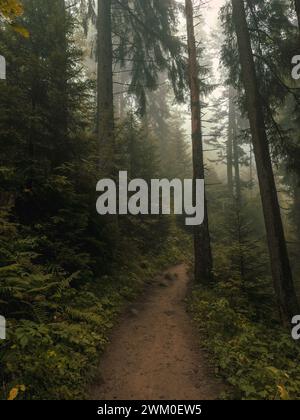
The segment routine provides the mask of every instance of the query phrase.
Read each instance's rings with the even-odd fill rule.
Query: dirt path
[[[221,386],[213,376],[208,367],[207,359],[197,345],[199,341],[185,308],[185,299],[188,288],[188,279],[185,266],[181,265],[168,271],[168,276],[161,278],[157,278],[138,304],[134,305],[128,313],[122,317],[119,324],[113,332],[110,343],[100,365],[98,384],[93,386],[91,393],[91,399],[99,400],[201,400],[217,398],[221,390]]]

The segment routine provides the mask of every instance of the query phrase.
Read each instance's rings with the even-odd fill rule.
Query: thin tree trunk
[[[238,208],[240,209],[241,208],[242,200],[241,179],[240,174],[240,159],[239,152],[238,137],[238,133],[237,118],[235,104],[234,105],[234,118],[233,139],[233,157],[234,161],[235,177],[235,196]]]
[[[114,153],[114,117],[113,94],[113,58],[112,33],[111,0],[98,0],[98,12],[97,35],[98,64],[97,77],[98,82],[97,91],[97,131],[100,157],[100,168],[105,175],[109,175],[112,169]]]
[[[294,0],[295,6],[295,10],[297,15],[299,30],[300,32],[300,0]]]
[[[299,256],[300,250],[300,244],[299,246],[300,238],[300,179],[297,173],[296,174],[296,181],[294,189],[294,214],[296,226],[297,240],[297,253]],[[300,0],[294,0],[296,14],[297,16],[298,25],[299,33],[299,42],[300,40]]]
[[[296,231],[297,243],[297,248],[300,255],[300,181],[298,176],[297,175],[294,187],[294,205],[293,203],[294,211],[294,218]]]
[[[233,188],[233,129],[234,119],[233,115],[234,111],[233,92],[233,90],[230,86],[229,93],[229,123],[228,130],[227,151],[227,176],[228,190],[231,197],[233,197],[234,193]]]
[[[191,0],[185,0],[186,10],[187,29],[188,43],[189,65],[189,79],[191,94],[192,131],[193,164],[194,180],[199,179],[204,179],[205,175],[204,167],[202,135],[201,110],[200,98],[199,77],[196,46],[194,28],[193,5]],[[196,226],[194,230],[195,271],[195,280],[198,282],[207,283],[211,281],[212,275],[212,257],[208,221],[207,204],[205,199],[205,222],[200,226]],[[194,184],[194,195],[196,195],[196,190]]]
[[[245,274],[245,268],[243,246],[242,219],[242,192],[241,188],[240,167],[239,157],[238,140],[237,136],[238,132],[237,120],[235,104],[234,105],[234,112],[233,110],[234,118],[233,141],[233,150],[234,170],[235,176],[234,174],[235,196],[236,207],[237,223],[237,231],[239,247],[239,261],[241,277],[244,278]]]
[[[229,141],[228,139],[230,149],[229,154],[229,162],[227,162],[227,166],[230,168],[226,170],[231,173],[230,174],[228,182],[230,192],[234,197],[234,186],[235,188],[235,198],[240,208],[241,202],[241,186],[240,173],[239,154],[238,141],[237,137],[238,133],[237,121],[236,102],[235,104],[236,92],[233,87],[230,87],[229,92]],[[233,167],[234,169],[234,181],[233,178]]]
[[[245,269],[243,248],[242,225],[241,209],[242,201],[241,185],[240,172],[239,151],[238,144],[238,124],[235,99],[237,95],[235,89],[232,87],[230,87],[230,116],[231,136],[232,158],[232,163],[231,163],[234,168],[234,190],[233,195],[235,199],[235,208],[237,219],[237,238],[239,246],[239,266],[242,279],[245,274]]]
[[[261,100],[258,85],[250,37],[243,0],[232,0],[233,14],[233,18],[237,35],[239,53],[242,70],[242,74],[245,90],[253,144],[256,161],[266,228],[269,248],[274,286],[279,308],[280,316],[283,324],[287,326],[290,325],[292,317],[300,312],[293,281],[283,227],[278,199],[266,131]]]
[[[250,144],[249,158],[249,162],[250,168],[249,169],[250,193],[250,197],[252,200],[253,194],[254,184],[253,167],[253,147],[251,141]]]
[[[68,49],[67,28],[68,24],[67,19],[68,19],[67,14],[65,0],[58,0],[57,9],[58,17],[61,21],[62,30],[59,35],[59,70],[58,68],[59,76],[59,86],[60,94],[61,112],[59,117],[60,121],[60,128],[62,133],[66,138],[68,131],[68,94],[67,90],[68,78]]]
[[[294,209],[296,225],[297,235],[297,239],[299,239],[300,241],[300,180],[298,174],[296,174],[296,184],[294,188]],[[300,38],[300,0],[294,0],[295,8],[295,9],[297,16],[299,32],[299,40]],[[298,248],[299,250],[299,246],[298,244]]]

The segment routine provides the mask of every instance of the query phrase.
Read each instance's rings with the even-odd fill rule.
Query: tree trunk
[[[299,256],[300,257],[300,181],[298,176],[296,176],[296,179],[294,183],[294,197],[293,210],[295,227],[296,239],[296,246],[297,256]],[[298,258],[297,259],[297,264],[300,268],[300,258]]]
[[[58,72],[57,76],[58,84],[58,88],[60,92],[60,110],[59,121],[56,122],[59,127],[63,136],[66,137],[68,133],[68,76],[68,41],[67,37],[68,25],[68,20],[66,8],[65,0],[58,0],[57,4],[57,8],[56,12],[58,13],[57,19],[60,19],[61,25],[61,30],[57,36],[58,38],[59,56],[55,58],[58,62]],[[55,6],[54,11],[55,13]]]
[[[233,157],[234,161],[235,177],[235,196],[237,204],[237,206],[239,210],[241,209],[242,199],[241,181],[240,172],[240,157],[239,152],[238,135],[238,131],[237,118],[235,104],[234,105],[234,117],[233,138]]]
[[[242,223],[241,210],[242,201],[241,188],[240,170],[238,136],[238,122],[235,102],[237,94],[234,88],[230,86],[230,117],[231,139],[232,154],[231,158],[232,160],[231,164],[234,168],[234,186],[232,194],[235,200],[235,209],[237,220],[237,239],[239,246],[239,265],[241,277],[244,278],[245,274],[245,269],[243,247]]]
[[[189,65],[189,79],[191,95],[192,132],[193,165],[194,187],[194,199],[196,196],[196,179],[204,179],[205,177],[203,153],[201,113],[199,77],[196,46],[194,28],[193,5],[191,0],[185,0],[186,10],[187,29],[188,43]],[[212,277],[212,257],[208,221],[207,204],[205,199],[205,219],[203,225],[194,227],[195,273],[195,280],[198,282],[207,283],[211,281]]]
[[[113,94],[113,59],[112,34],[111,0],[98,0],[98,12],[97,35],[98,66],[97,75],[98,84],[97,89],[97,130],[99,149],[100,169],[104,175],[110,175],[113,166],[114,148],[114,117]]]
[[[229,93],[229,122],[228,131],[227,152],[227,176],[228,190],[231,197],[233,197],[234,193],[233,188],[233,133],[234,115],[233,117],[234,109],[233,94],[233,90],[230,86]]]
[[[300,30],[300,0],[294,0],[296,13],[297,15],[298,22],[299,32]]]
[[[294,315],[299,314],[299,309],[293,281],[283,227],[277,193],[270,154],[263,113],[263,109],[260,96],[252,50],[250,37],[243,0],[232,0],[233,16],[237,37],[240,60],[242,71],[242,76],[245,90],[253,144],[256,161],[263,208],[265,220],[274,286],[279,308],[280,316],[283,324],[289,326]]]

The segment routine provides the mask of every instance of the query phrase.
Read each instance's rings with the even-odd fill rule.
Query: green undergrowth
[[[84,399],[87,385],[92,382],[102,353],[108,341],[108,335],[118,316],[127,304],[134,299],[143,288],[143,284],[165,268],[183,260],[188,247],[183,235],[179,233],[171,237],[157,255],[148,254],[143,256],[136,254],[122,267],[117,267],[114,274],[81,284],[76,287],[81,273],[66,278],[61,272],[46,273],[43,268],[31,263],[27,255],[20,256],[17,261],[0,269],[1,285],[1,294],[10,296],[7,300],[14,309],[13,317],[7,320],[7,339],[0,346],[1,381],[2,385],[1,392],[1,399],[45,399],[49,400],[66,399]]]
[[[224,297],[224,289],[226,285],[221,282],[213,289],[208,289],[198,286],[194,290],[189,301],[189,308],[199,329],[201,340],[201,344],[213,357],[216,373],[221,376],[229,386],[227,393],[222,396],[227,399],[260,400],[279,400],[300,399],[300,349],[298,344],[292,340],[291,335],[279,326],[276,321],[270,322],[254,320],[252,311],[245,303],[239,306],[232,294]]]

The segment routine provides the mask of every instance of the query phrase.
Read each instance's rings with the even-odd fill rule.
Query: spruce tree
[[[193,5],[191,0],[185,0],[186,10],[187,33],[188,45],[188,65],[191,105],[192,135],[193,161],[194,192],[194,200],[196,196],[196,180],[205,179],[205,175],[203,151],[203,144],[200,97],[199,70],[197,59],[197,52],[194,28],[194,14]],[[205,219],[202,225],[194,227],[194,246],[195,268],[195,280],[200,283],[210,283],[212,279],[212,256],[209,229],[208,219],[207,202],[205,197]]]
[[[249,30],[247,24],[245,9],[243,0],[232,0],[233,19],[237,36],[243,83],[245,88],[247,109],[251,128],[253,145],[255,154],[262,201],[265,219],[274,286],[275,291],[282,323],[288,327],[294,315],[298,313],[299,308],[293,282],[280,211],[272,166],[265,126],[263,109],[262,107],[253,55]]]

